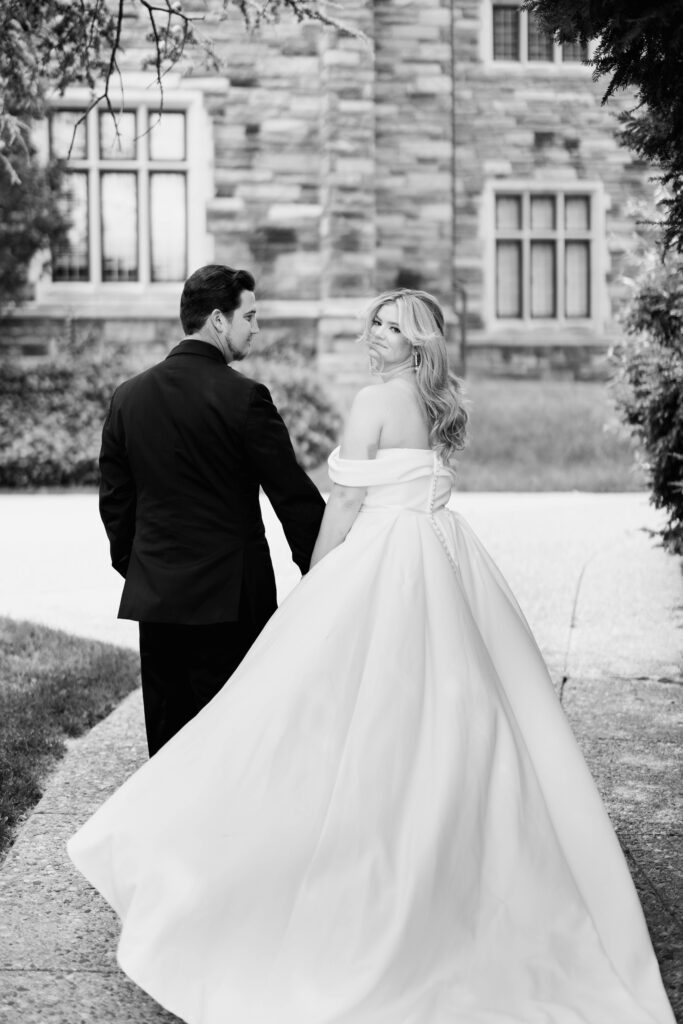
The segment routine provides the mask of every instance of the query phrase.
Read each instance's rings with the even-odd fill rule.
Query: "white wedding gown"
[[[530,630],[501,575],[463,519],[445,508],[451,489],[451,475],[429,451],[389,448],[369,462],[330,457],[330,477],[343,484],[368,487],[366,501],[346,540],[307,574],[274,615],[234,676],[210,704],[115,793],[68,843],[72,860],[122,918],[119,965],[140,987],[190,1024],[665,1024],[673,1021],[640,907],[615,835],[564,716]]]

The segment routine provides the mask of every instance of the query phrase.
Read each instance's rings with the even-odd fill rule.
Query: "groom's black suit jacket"
[[[126,382],[115,391],[104,426],[100,459],[100,512],[110,541],[112,565],[126,578],[118,616],[142,621],[198,625],[238,620],[241,601],[247,600],[252,619],[263,625],[276,607],[275,581],[259,505],[259,486],[262,486],[282,524],[296,564],[306,573],[324,509],[324,500],[296,460],[288,433],[266,387],[229,368],[217,347],[189,338],[175,347],[165,360]]]

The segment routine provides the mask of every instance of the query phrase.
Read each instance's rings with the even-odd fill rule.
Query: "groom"
[[[276,607],[275,580],[259,504],[259,487],[263,488],[281,522],[294,559],[303,574],[307,571],[324,508],[323,499],[295,458],[289,435],[266,387],[236,372],[230,364],[244,358],[258,329],[253,275],[218,264],[199,268],[185,283],[179,309],[185,337],[162,362],[122,384],[114,393],[103,430],[100,458],[100,512],[110,541],[112,565],[125,579],[118,617],[139,620],[142,690],[149,751],[152,755],[212,699],[238,665]]]

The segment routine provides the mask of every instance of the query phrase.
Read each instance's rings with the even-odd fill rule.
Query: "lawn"
[[[115,708],[122,698],[139,683],[139,662],[135,652],[102,643],[84,640],[34,624],[0,617],[0,858],[6,852],[13,840],[17,826],[41,796],[43,783],[48,773],[65,751],[65,739],[85,732]]]
[[[469,491],[629,491],[647,489],[644,471],[636,466],[633,446],[613,407],[606,385],[598,382],[552,381],[528,381],[504,379],[471,379],[466,382],[470,408],[470,443],[459,459],[458,488]]]
[[[470,441],[458,459],[457,489],[467,491],[634,491],[647,489],[644,471],[637,466],[634,447],[626,430],[617,417],[606,384],[598,382],[561,381],[470,378],[466,382],[470,419]],[[330,482],[324,464],[309,475],[322,491],[330,491]],[[352,396],[348,395],[344,404],[348,413]]]

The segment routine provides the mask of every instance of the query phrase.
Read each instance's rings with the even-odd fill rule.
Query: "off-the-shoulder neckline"
[[[429,448],[425,449],[423,448],[401,447],[389,447],[378,449],[378,455],[384,452],[416,452],[433,454],[434,449]]]
[[[387,447],[387,448],[379,448],[376,454],[378,456],[384,453],[409,452],[409,453],[434,454],[434,449],[415,448],[403,447]],[[337,446],[335,450],[341,459],[341,446]],[[361,460],[351,459],[347,461],[374,461],[371,459],[365,459]]]

